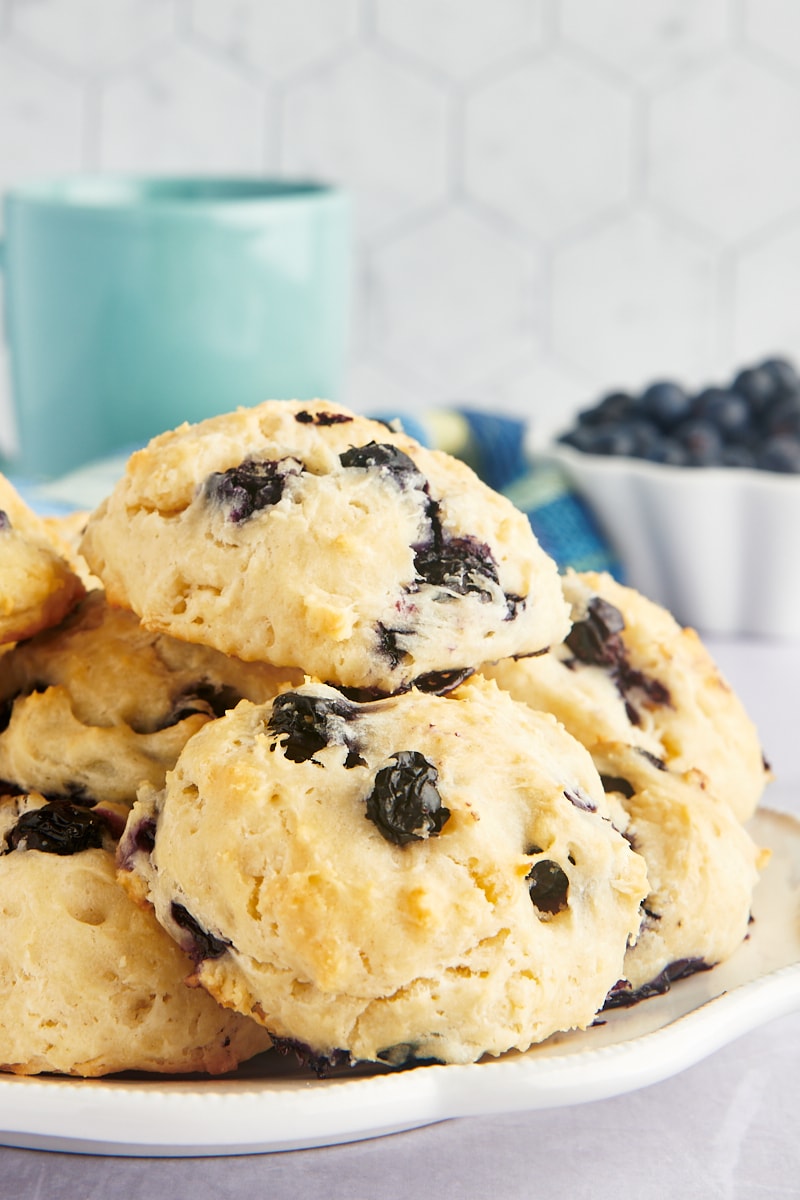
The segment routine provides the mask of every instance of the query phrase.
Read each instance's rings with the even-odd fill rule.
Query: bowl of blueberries
[[[655,381],[637,394],[614,390],[578,414],[572,426],[558,437],[552,450],[577,492],[587,501],[621,562],[626,582],[671,610],[679,621],[706,634],[794,638],[800,636],[800,375],[788,359],[774,357],[739,370],[727,384],[692,391],[671,380]]]

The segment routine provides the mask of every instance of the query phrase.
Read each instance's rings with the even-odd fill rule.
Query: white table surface
[[[196,1159],[129,1159],[0,1148],[0,1197],[51,1200],[159,1200],[164,1197],[222,1200],[228,1197],[337,1200],[407,1200],[418,1197],[454,1198],[495,1197],[499,1200],[627,1200],[632,1197],[731,1200],[800,1197],[800,1016],[799,1012],[770,1022],[673,1078],[618,1098],[555,1110],[451,1121],[367,1142],[291,1153]],[[800,691],[800,643],[712,641],[707,642],[726,676],[743,697],[761,733],[764,748],[776,774],[764,803],[800,814]]]

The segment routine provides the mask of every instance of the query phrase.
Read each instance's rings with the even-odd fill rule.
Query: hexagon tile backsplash
[[[464,401],[526,416],[544,438],[604,390],[670,374],[692,385],[724,378],[739,364],[775,352],[800,357],[800,5],[791,0],[290,0],[0,0],[0,190],[29,179],[75,171],[313,174],[348,186],[356,204],[356,298],[346,401],[361,409],[410,410]]]

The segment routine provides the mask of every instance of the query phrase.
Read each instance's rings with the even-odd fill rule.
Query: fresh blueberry
[[[773,357],[739,371],[728,386],[707,387],[692,398],[679,384],[666,380],[656,381],[644,390],[637,402],[628,392],[613,392],[579,415],[573,427],[560,436],[561,441],[585,453],[618,457],[633,457],[673,466],[752,468],[797,473],[795,443],[800,441],[800,376],[792,363],[781,357]]]
[[[710,422],[720,433],[724,440],[737,441],[745,440],[752,431],[751,408],[745,397],[733,391],[716,387],[708,387],[694,398],[691,412],[692,418]]]
[[[618,422],[626,419],[634,413],[638,406],[634,397],[623,391],[616,391],[606,395],[596,404],[589,408],[582,411],[578,416],[578,421],[581,426],[594,426]]]
[[[594,453],[594,442],[596,434],[595,427],[588,425],[578,425],[575,427],[560,435],[557,440],[561,443],[572,447],[584,453]]]
[[[644,418],[636,418],[629,423],[634,443],[633,456],[650,459],[660,453],[660,448],[664,439],[664,435],[661,429],[653,422]]]
[[[636,436],[635,429],[630,423],[626,422],[618,425],[606,425],[593,428],[591,438],[587,449],[589,453],[601,455],[631,457],[635,455],[636,445]]]
[[[760,469],[776,472],[794,474],[800,473],[800,441],[796,438],[787,435],[771,437],[764,443],[757,454],[756,464]]]
[[[778,394],[779,390],[773,373],[761,367],[750,367],[742,370],[735,376],[731,384],[731,390],[744,397],[748,402],[753,413],[758,414],[763,410],[766,404]]]
[[[753,450],[748,446],[743,444],[731,444],[723,446],[720,455],[720,465],[727,467],[742,468],[755,468],[756,460]]]
[[[660,440],[655,444],[647,454],[643,455],[648,461],[661,463],[674,466],[686,466],[688,455],[685,447],[672,437],[662,436]]]
[[[800,391],[800,378],[793,364],[786,359],[779,357],[765,359],[760,365],[760,370],[769,374],[776,386],[784,393],[791,393]]]
[[[688,416],[691,403],[690,396],[682,386],[672,381],[658,381],[647,387],[640,397],[641,410],[662,429],[668,432]]]
[[[723,440],[718,428],[709,421],[698,418],[690,418],[676,429],[675,436],[679,443],[683,445],[687,453],[687,466],[710,466],[719,464]]]
[[[580,425],[561,437],[561,441],[586,453],[613,456],[657,458],[663,434],[656,424],[646,416],[633,410],[615,421]]]
[[[766,408],[763,415],[763,426],[765,433],[768,437],[788,434],[795,436],[800,435],[800,394],[794,393],[786,393],[775,398]]]

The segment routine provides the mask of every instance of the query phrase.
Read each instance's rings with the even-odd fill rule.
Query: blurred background
[[[663,374],[697,385],[718,379],[759,355],[800,350],[800,4],[788,0],[408,0],[0,0],[0,190],[40,177],[85,170],[168,173],[273,173],[318,176],[348,186],[356,204],[356,295],[346,400],[357,407],[406,410],[470,400],[530,418],[541,435],[565,426],[571,414],[609,386],[634,387]]]

